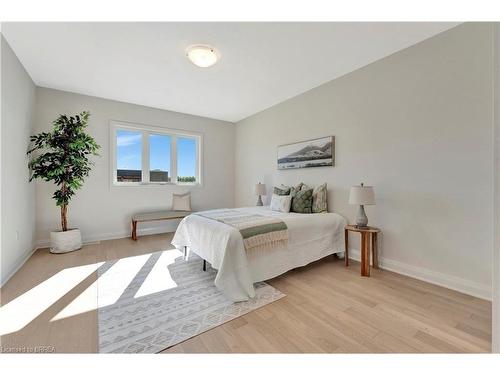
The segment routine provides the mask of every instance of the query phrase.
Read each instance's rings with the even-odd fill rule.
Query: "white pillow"
[[[287,213],[290,212],[291,203],[292,199],[291,195],[281,195],[273,194],[271,200],[270,206],[271,210],[276,211],[283,212]]]
[[[173,194],[172,205],[172,210],[177,211],[191,211],[190,193],[188,192],[189,193],[179,194]]]

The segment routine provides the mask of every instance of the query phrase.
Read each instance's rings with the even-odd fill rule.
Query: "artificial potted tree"
[[[59,189],[54,192],[53,197],[56,201],[56,205],[60,207],[61,223],[61,231],[55,231],[50,234],[51,245],[50,252],[55,253],[64,253],[80,249],[82,245],[80,229],[68,228],[68,205],[76,190],[82,187],[84,180],[89,174],[93,163],[90,159],[90,155],[98,155],[97,151],[100,147],[91,136],[85,132],[90,113],[86,111],[73,116],[60,115],[53,123],[53,128],[51,132],[44,132],[30,137],[32,148],[27,152],[34,157],[29,161],[30,175],[30,181],[38,178],[48,182],[54,182]]]

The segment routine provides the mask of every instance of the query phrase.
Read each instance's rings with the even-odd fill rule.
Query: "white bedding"
[[[271,210],[268,206],[238,208],[238,210],[268,216],[278,217],[286,223],[289,231],[289,240],[286,246],[265,250],[245,250],[241,235],[237,229],[224,223],[194,214],[185,217],[180,223],[172,241],[174,246],[182,250],[184,246],[210,263],[212,267],[218,270],[214,284],[229,298],[234,301],[244,301],[255,296],[253,283],[273,278],[291,269],[302,266],[331,254],[344,252],[344,242],[343,237],[344,227],[347,223],[343,217],[334,213],[306,214],[276,212]]]

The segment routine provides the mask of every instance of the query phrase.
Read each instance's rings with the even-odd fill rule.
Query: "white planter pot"
[[[66,231],[51,232],[50,235],[51,245],[50,252],[58,254],[65,253],[77,250],[82,247],[81,233],[79,229],[70,229]]]

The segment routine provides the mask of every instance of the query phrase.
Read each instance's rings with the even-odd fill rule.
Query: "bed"
[[[279,218],[288,226],[288,241],[286,245],[275,247],[271,249],[251,249],[246,252],[241,233],[234,227],[218,221],[202,216],[204,212],[189,215],[181,221],[173,238],[172,245],[181,250],[187,249],[188,253],[193,252],[210,263],[212,267],[218,271],[215,281],[217,288],[223,292],[226,297],[234,301],[245,301],[255,296],[253,283],[270,279],[286,272],[291,269],[303,266],[329,255],[344,252],[344,228],[347,222],[341,215],[334,213],[302,214],[296,213],[285,213],[273,211],[267,206],[261,207],[245,207],[236,209],[247,213]]]

